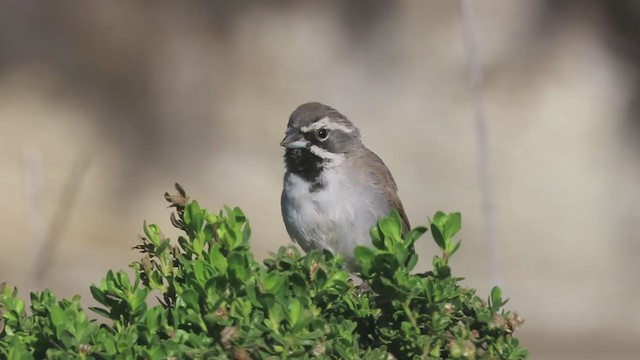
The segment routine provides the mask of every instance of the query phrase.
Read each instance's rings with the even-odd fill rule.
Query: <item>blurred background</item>
[[[471,25],[484,78],[482,94],[486,117],[486,137],[474,123],[476,95],[470,84],[460,5],[457,1],[283,1],[103,2],[0,0],[0,184],[3,205],[0,209],[0,280],[17,285],[26,298],[28,291],[50,287],[61,297],[81,293],[87,306],[92,304],[87,285],[99,281],[109,268],[123,268],[140,257],[132,250],[144,220],[161,225],[167,234],[173,234],[162,194],[178,182],[204,206],[216,211],[224,204],[240,206],[249,216],[254,231],[253,244],[259,259],[289,241],[281,220],[279,202],[283,171],[281,141],[290,111],[305,101],[320,101],[335,107],[359,125],[365,144],[380,155],[393,173],[411,223],[423,225],[436,210],[463,212],[463,246],[453,261],[453,270],[485,297],[496,281],[511,299],[508,305],[527,321],[517,334],[534,359],[638,359],[637,341],[640,335],[640,239],[636,227],[640,222],[640,4],[637,0],[471,1],[474,21]],[[419,246],[422,268],[427,267],[436,249],[427,235]],[[498,245],[493,249],[487,245],[487,233]],[[486,157],[481,152],[483,140],[488,143]]]

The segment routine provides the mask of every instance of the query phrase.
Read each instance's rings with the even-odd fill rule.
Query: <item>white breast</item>
[[[347,261],[352,260],[355,247],[359,245],[370,245],[371,241],[369,233],[370,229],[380,217],[387,215],[391,210],[378,189],[361,174],[345,171],[343,166],[333,168],[325,168],[320,176],[325,185],[322,189],[311,193],[309,183],[294,173],[285,173],[284,188],[281,201],[283,217],[289,235],[306,251],[314,249],[323,249],[342,254]]]

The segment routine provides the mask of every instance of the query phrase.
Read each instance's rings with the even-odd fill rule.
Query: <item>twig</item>
[[[34,148],[23,148],[24,173],[25,219],[27,229],[27,248],[30,249],[29,254],[29,262],[36,268],[38,258],[37,251],[45,244],[46,229],[43,205],[43,190],[42,167],[42,160],[40,152]]]
[[[42,245],[36,259],[35,270],[35,277],[36,281],[40,281],[51,267],[54,257],[55,249],[70,222],[72,210],[74,206],[82,184],[89,167],[91,156],[84,152],[78,156],[70,171],[62,189],[59,203],[52,219],[48,234],[44,238]]]
[[[502,285],[502,275],[500,270],[496,236],[496,227],[495,210],[492,177],[492,168],[489,155],[487,129],[482,85],[483,81],[482,72],[475,34],[475,30],[472,5],[469,0],[459,0],[459,4],[464,42],[472,89],[474,118],[477,141],[478,167],[480,182],[479,186],[482,194],[482,206],[484,221],[484,237],[490,265],[490,270],[493,283]]]

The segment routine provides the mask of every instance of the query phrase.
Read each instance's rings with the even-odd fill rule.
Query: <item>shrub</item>
[[[255,261],[249,247],[250,227],[245,215],[237,208],[211,213],[188,199],[182,188],[176,186],[180,194],[166,197],[177,210],[171,214],[171,223],[185,233],[173,244],[156,225],[144,225],[144,236],[136,248],[144,254],[141,260],[132,264],[133,276],[124,271],[109,271],[100,284],[91,286],[91,293],[101,307],[89,308],[104,319],[92,320],[81,307],[79,296],[58,301],[50,290],[31,294],[29,312],[14,287],[0,286],[0,358],[15,359],[179,359],[457,359],[524,359],[528,354],[511,334],[523,322],[516,313],[505,311],[501,290],[495,286],[486,302],[471,289],[459,285],[461,278],[453,277],[448,262],[461,244],[452,240],[461,225],[460,213],[436,213],[430,224],[431,235],[443,253],[433,258],[431,271],[412,273],[419,257],[411,250],[416,240],[428,230],[419,226],[405,236],[401,236],[401,222],[397,213],[381,220],[372,230],[373,248],[358,247],[355,254],[361,269],[358,276],[365,281],[358,285],[342,267],[341,257],[316,251],[303,255],[293,246],[282,247],[262,264]]]

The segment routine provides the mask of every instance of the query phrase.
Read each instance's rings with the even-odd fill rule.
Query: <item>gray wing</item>
[[[375,153],[364,147],[364,155],[359,158],[368,164],[363,168],[369,169],[370,175],[374,182],[381,187],[390,208],[395,209],[399,214],[403,223],[403,234],[407,234],[410,230],[410,224],[400,199],[397,193],[398,189],[391,173],[382,160]]]

